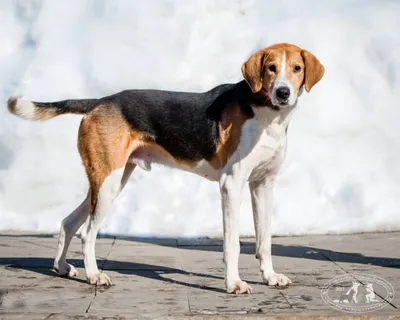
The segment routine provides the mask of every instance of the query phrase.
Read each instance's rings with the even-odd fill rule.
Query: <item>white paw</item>
[[[78,272],[75,268],[74,266],[65,262],[59,262],[58,265],[56,263],[54,266],[55,271],[61,276],[64,277],[74,277],[78,276]]]
[[[264,273],[263,276],[263,281],[269,286],[286,286],[293,282],[287,277],[285,275],[276,273],[275,272],[272,272],[268,273]]]
[[[107,286],[112,285],[112,284],[111,280],[107,274],[98,272],[99,273],[92,274],[94,275],[87,276],[87,280],[89,284],[94,285],[103,285]]]
[[[239,280],[237,280],[228,285],[227,286],[227,292],[230,293],[239,294],[243,293],[250,294],[253,292],[251,286],[246,283],[246,282]]]

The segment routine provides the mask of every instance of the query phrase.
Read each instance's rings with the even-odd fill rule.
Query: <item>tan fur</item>
[[[304,83],[306,92],[307,91],[308,93],[314,85],[320,81],[324,74],[325,70],[324,66],[322,65],[314,55],[309,52],[305,50],[302,51],[302,56],[304,60],[305,64],[305,79]]]
[[[132,151],[132,143],[135,138],[140,139],[140,135],[131,131],[131,130],[122,117],[117,109],[104,106],[100,106],[82,119],[78,136],[78,147],[90,184],[89,194],[91,199],[90,214],[93,214],[97,201],[98,193],[106,177],[110,175],[112,171],[124,167]]]
[[[274,83],[282,67],[282,57],[285,52],[286,58],[286,77],[292,84],[296,95],[304,83],[307,93],[321,79],[324,73],[324,68],[317,58],[309,52],[291,44],[282,43],[268,47],[257,52],[250,57],[242,66],[242,73],[254,93],[258,92],[263,88],[270,94],[271,94]],[[301,67],[301,71],[296,73],[293,70],[296,65]],[[269,70],[270,65],[277,67],[275,72]]]
[[[35,119],[33,120],[47,120],[55,117],[59,115],[59,113],[55,110],[57,109],[49,109],[35,108]]]
[[[136,131],[130,128],[130,127],[123,118],[118,109],[110,105],[99,105],[96,109],[83,118],[80,127],[78,137],[78,147],[90,184],[89,194],[91,203],[90,208],[90,214],[93,214],[97,201],[98,193],[106,177],[108,176],[115,170],[126,167],[128,161],[130,156],[134,156],[136,152],[147,154],[160,163],[164,163],[179,167],[183,166],[194,167],[197,162],[176,159],[167,151],[159,145],[158,146],[148,134]]]
[[[209,162],[211,166],[215,169],[223,168],[226,164],[229,158],[236,150],[240,142],[241,136],[241,131],[243,125],[247,119],[245,115],[244,116],[239,107],[240,106],[236,106],[229,111],[230,112],[225,112],[222,117],[222,120],[219,126],[220,140],[218,145],[217,150],[214,156]]]
[[[263,77],[262,70],[263,72],[264,63],[265,49],[264,49],[257,52],[250,57],[247,62],[242,65],[241,69],[243,76],[249,85],[253,93],[259,92],[262,88],[262,81]]]

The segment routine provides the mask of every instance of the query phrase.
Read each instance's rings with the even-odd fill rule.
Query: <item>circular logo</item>
[[[327,282],[321,289],[321,296],[325,303],[337,310],[350,313],[361,313],[372,312],[381,309],[387,305],[393,300],[395,293],[391,284],[382,278],[376,276],[364,274],[360,275],[348,274],[336,277]]]

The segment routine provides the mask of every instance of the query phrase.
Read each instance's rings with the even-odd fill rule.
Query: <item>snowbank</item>
[[[61,220],[84,199],[88,184],[76,147],[76,137],[80,116],[66,116],[42,123],[24,121],[7,114],[6,101],[10,94],[19,94],[35,100],[57,100],[69,98],[98,97],[129,88],[158,88],[176,90],[203,91],[221,83],[240,81],[240,66],[253,51],[276,42],[292,42],[311,51],[326,65],[326,75],[310,94],[304,94],[289,130],[288,155],[276,189],[276,201],[272,232],[281,235],[293,234],[336,233],[400,229],[400,108],[398,104],[400,93],[400,5],[398,1],[383,0],[289,1],[174,0],[154,1],[75,1],[62,2],[29,0],[21,2],[4,1],[0,5],[0,18],[3,26],[0,30],[0,99],[3,106],[0,110],[0,229],[11,228],[44,231],[58,231]],[[217,185],[190,174],[156,167],[150,174],[137,169],[106,220],[102,232],[135,235],[182,236],[221,235],[222,221]],[[243,235],[254,234],[249,198],[246,192],[242,208],[241,231]]]

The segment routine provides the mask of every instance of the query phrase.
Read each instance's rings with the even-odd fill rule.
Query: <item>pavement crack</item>
[[[104,260],[102,265],[100,269],[101,269],[102,273],[104,270],[105,266],[112,251],[115,245],[116,241],[116,237],[113,237],[113,241],[111,245],[111,247]]]
[[[111,247],[104,260],[101,267],[100,268],[101,272],[105,271],[104,270],[104,268],[111,253],[116,241],[116,237],[113,237],[113,241],[111,245]],[[88,313],[90,309],[91,306],[95,300],[97,296],[98,290],[97,284],[94,288],[95,288],[94,292],[94,296],[92,300],[90,302],[85,312],[86,313]]]
[[[294,309],[293,305],[291,304],[287,298],[279,288],[280,287],[276,286],[275,287],[278,291],[280,295],[284,298],[291,308]]]
[[[95,286],[94,296],[92,300],[90,302],[85,312],[86,313],[88,313],[90,308],[94,301],[97,295],[97,286]]]
[[[313,250],[329,261],[333,263],[343,271],[344,271],[344,272],[349,274],[349,272],[348,272],[342,267],[338,264],[337,264],[335,260],[331,259],[330,257],[326,255],[318,249],[313,247],[308,247]]]
[[[191,315],[191,309],[190,302],[189,291],[187,287],[186,290],[187,300],[188,310]],[[180,263],[181,269],[184,273],[185,272],[182,259],[182,256],[179,254]]]
[[[1,307],[3,300],[4,302],[4,299],[8,293],[8,290],[0,290],[0,305]]]
[[[188,308],[190,315],[192,313],[191,309],[189,295],[187,291],[187,300]]]

